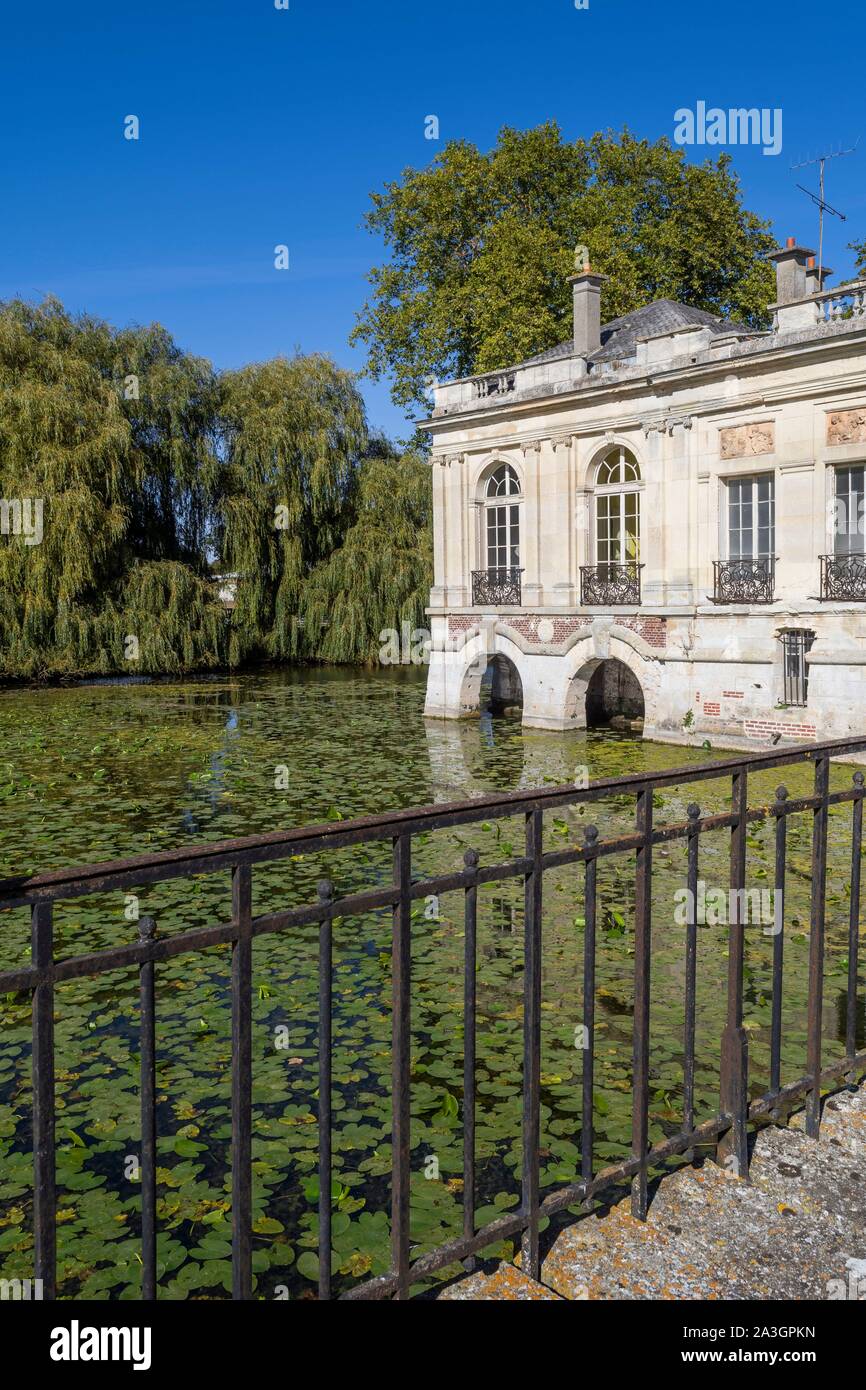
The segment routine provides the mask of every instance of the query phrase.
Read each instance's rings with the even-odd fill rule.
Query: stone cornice
[[[542,405],[562,410],[589,405],[596,408],[600,399],[652,394],[667,396],[680,389],[678,383],[732,377],[738,380],[779,370],[788,362],[811,358],[818,360],[829,355],[866,357],[866,336],[862,329],[843,334],[827,334],[802,340],[792,334],[795,341],[779,343],[754,353],[644,372],[639,375],[620,375],[611,380],[583,378],[584,385],[567,391],[530,393],[504,402],[495,411],[471,409],[417,422],[418,426],[435,434],[452,427],[494,420],[512,420],[524,413],[536,414]],[[795,395],[819,395],[827,391],[825,378],[811,387],[801,382],[790,387],[778,386],[760,394],[760,404],[770,400],[783,401]],[[723,398],[718,399],[715,411],[736,411],[758,402]],[[866,386],[865,366],[863,372],[843,383],[833,383],[838,389],[856,390]],[[689,414],[702,416],[707,413],[709,402],[696,401],[689,409]],[[575,434],[588,432],[575,425],[569,428]],[[638,425],[646,415],[644,411],[635,418]]]
[[[583,424],[578,420],[569,423],[568,429],[553,428],[548,436],[539,437],[536,429],[525,437],[513,434],[492,434],[464,446],[460,457],[504,450],[537,447],[546,439],[559,444],[591,438],[603,441],[606,436],[640,430],[646,436],[652,432],[669,433],[669,422],[684,424],[686,428],[693,428],[696,423],[714,424],[719,417],[742,416],[756,412],[777,411],[786,401],[813,399],[829,394],[828,382],[824,380],[810,384],[801,382],[790,387],[755,392],[735,399],[717,397],[692,403],[687,414],[668,415],[663,412],[658,415],[624,410],[617,419],[615,429],[600,426],[597,415]],[[866,369],[854,377],[832,382],[833,400],[823,407],[829,412],[839,408],[840,397],[853,394],[866,397]],[[454,449],[431,452],[431,462],[439,462],[457,456]],[[551,402],[559,408],[565,408],[561,397],[553,397]],[[456,417],[450,423],[456,425]]]

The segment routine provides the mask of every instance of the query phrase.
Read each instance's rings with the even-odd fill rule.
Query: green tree
[[[364,407],[353,376],[322,355],[275,360],[226,374],[222,382],[221,417],[223,464],[220,507],[220,546],[224,569],[239,576],[230,655],[232,665],[255,655],[293,659],[303,653],[303,644],[298,622],[304,585],[312,567],[328,556],[342,538],[367,437]]]
[[[130,498],[130,523],[126,540],[137,558],[178,560],[205,574],[207,552],[213,548],[217,521],[216,506],[221,476],[218,429],[219,382],[210,363],[181,350],[162,326],[154,325],[118,330],[111,338],[111,376],[130,427],[130,448],[136,460],[136,487]]]
[[[603,315],[606,321],[664,296],[759,326],[774,295],[774,276],[765,254],[775,246],[768,224],[742,206],[739,183],[727,154],[693,165],[664,138],[654,142],[636,139],[627,131],[598,133],[588,140],[564,141],[555,122],[524,132],[504,127],[495,148],[486,154],[467,141],[450,142],[428,168],[404,170],[403,177],[373,195],[366,226],[383,240],[389,259],[369,273],[373,294],[359,315],[352,339],[367,345],[367,372],[375,378],[391,373],[395,403],[425,407],[425,386],[432,376],[459,376],[506,366],[566,339],[571,332],[571,296],[568,283],[576,243],[588,246],[592,266],[610,277],[603,290]]]
[[[429,471],[412,457],[402,461],[384,441],[368,437],[364,408],[354,377],[321,355],[277,360],[217,376],[209,363],[183,352],[159,324],[116,331],[99,319],[69,314],[53,299],[36,306],[16,300],[0,307],[0,512],[0,677],[32,678],[141,672],[181,674],[261,659],[372,660],[374,638],[383,627],[420,623],[430,583]],[[211,578],[217,568],[238,574],[237,605],[229,615]]]
[[[81,352],[79,339],[107,341],[100,325],[87,321],[76,325],[53,300],[37,308],[16,300],[3,308],[0,318],[0,386],[5,407],[0,414],[0,492],[11,508],[28,504],[39,509],[41,534],[32,545],[12,527],[0,542],[0,657],[6,669],[35,673],[49,648],[68,642],[78,610],[87,609],[121,570],[120,548],[128,520],[129,431],[117,396],[87,353]]]
[[[14,517],[0,541],[0,671],[18,676],[196,669],[220,660],[223,611],[205,578],[200,548],[208,502],[201,481],[216,470],[215,457],[205,464],[196,393],[210,386],[209,367],[182,358],[162,329],[115,335],[102,320],[70,316],[56,300],[48,300],[38,307],[16,300],[0,307],[0,386],[5,407],[0,418],[0,495],[12,509],[27,503],[40,509],[42,534],[35,545],[15,531]],[[125,398],[120,384],[136,366],[141,371],[138,400]],[[130,635],[140,644],[136,663],[128,661]],[[189,514],[197,508],[202,517],[189,533]],[[195,571],[188,566],[198,548]],[[150,337],[149,357],[141,345]]]
[[[432,579],[432,497],[429,465],[410,453],[401,457],[381,439],[371,445],[371,454],[360,467],[352,520],[341,545],[313,570],[305,587],[302,604],[303,632],[308,654],[326,662],[364,664],[376,662],[382,643],[380,633],[387,628],[401,635],[404,622],[414,629],[422,627]]]
[[[856,256],[855,273],[855,278],[866,278],[866,240],[859,242],[853,242],[849,244],[849,248],[853,250]]]

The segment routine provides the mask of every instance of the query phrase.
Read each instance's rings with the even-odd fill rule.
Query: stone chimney
[[[810,255],[806,270],[806,294],[813,294],[823,291],[826,279],[833,273],[829,267],[824,266],[819,270],[815,263],[815,257]]]
[[[807,274],[809,259],[815,255],[811,249],[796,245],[794,237],[788,237],[785,248],[770,254],[768,259],[775,262],[777,286],[776,299],[777,307],[793,303],[815,291],[807,287]]]
[[[607,278],[605,275],[593,273],[587,264],[582,270],[568,278],[573,291],[574,356],[584,358],[597,351],[601,344],[601,317],[600,302],[601,286]]]

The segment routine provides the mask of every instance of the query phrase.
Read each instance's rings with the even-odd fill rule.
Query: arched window
[[[486,560],[487,570],[515,570],[520,568],[520,484],[515,470],[508,464],[502,464],[492,473],[487,482],[484,499]]]
[[[598,468],[596,476],[595,517],[596,563],[600,565],[635,563],[640,560],[640,494],[641,478],[639,466],[633,455],[625,448],[617,447],[605,456]]]

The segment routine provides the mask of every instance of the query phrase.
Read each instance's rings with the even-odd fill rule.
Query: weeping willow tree
[[[215,631],[223,614],[211,586],[196,572],[205,568],[200,546],[207,527],[208,481],[216,487],[217,460],[204,464],[198,420],[198,394],[207,387],[205,370],[178,363],[179,354],[162,330],[131,330],[123,342],[99,319],[69,316],[58,302],[49,300],[37,307],[16,300],[0,307],[0,494],[3,510],[0,544],[0,673],[24,677],[192,668],[213,662]],[[173,568],[158,580],[153,564],[177,565],[187,565],[183,584]],[[118,388],[139,368],[137,397]],[[168,649],[179,654],[166,666]]]
[[[256,655],[293,659],[304,653],[299,620],[306,582],[311,571],[341,542],[357,484],[359,461],[368,440],[363,403],[352,376],[322,355],[273,360],[224,375],[221,408],[224,457],[221,510],[221,549],[224,569],[238,576],[230,655],[232,665]]]
[[[0,543],[0,659],[7,671],[29,675],[48,668],[76,670],[84,653],[68,650],[73,634],[79,632],[89,644],[93,635],[87,620],[77,623],[122,571],[121,546],[128,522],[129,473],[135,466],[129,450],[129,432],[117,395],[88,355],[77,350],[77,334],[99,335],[97,325],[74,323],[54,301],[37,308],[15,301],[0,313],[0,384],[4,408],[0,414],[0,491],[7,504],[41,512],[41,536],[15,534],[15,515]]]
[[[302,608],[303,632],[308,654],[324,661],[338,663],[373,663],[382,645],[380,634],[386,628],[401,634],[404,622],[415,628],[422,626],[432,577],[431,487],[429,467],[414,455],[400,457],[383,447],[382,454],[366,459],[360,468],[353,520],[340,547],[313,570],[305,587]]]
[[[221,473],[219,454],[219,383],[211,364],[180,349],[161,325],[123,329],[112,337],[111,375],[130,428],[130,447],[136,462],[127,541],[134,555],[145,559],[179,561],[201,574],[207,573],[207,557],[214,544]]]
[[[15,300],[0,309],[0,677],[33,678],[140,672],[180,674],[261,659],[371,660],[380,628],[419,620],[430,581],[428,475],[417,459],[398,460],[389,446],[368,437],[363,403],[352,376],[321,355],[281,359],[217,376],[207,362],[183,352],[160,325],[115,330],[97,318],[70,315],[53,299],[36,306]],[[213,578],[216,570],[237,574],[237,604],[231,615],[221,605]]]

